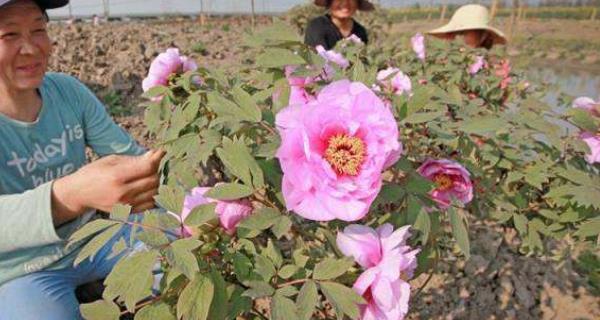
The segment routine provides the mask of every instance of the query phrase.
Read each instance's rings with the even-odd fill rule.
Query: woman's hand
[[[161,160],[164,155],[164,151],[150,151],[141,156],[128,156],[112,155],[93,162],[83,167],[73,174],[55,180],[52,187],[52,202],[53,216],[55,225],[59,225],[77,217],[90,208],[109,212],[117,204],[125,204],[133,206],[133,212],[138,212],[155,207],[154,198],[158,191],[159,181],[158,169]]]

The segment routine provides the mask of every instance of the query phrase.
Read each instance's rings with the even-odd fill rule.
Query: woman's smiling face
[[[47,31],[47,18],[41,9],[32,0],[18,0],[0,8],[0,87],[6,90],[17,91],[39,88],[47,68],[52,46]]]
[[[330,14],[334,17],[340,19],[347,19],[352,17],[356,12],[358,8],[358,0],[333,0],[329,8]]]

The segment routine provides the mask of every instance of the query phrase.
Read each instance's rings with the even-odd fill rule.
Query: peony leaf
[[[208,317],[210,308],[214,295],[214,285],[210,278],[203,274],[197,274],[191,282],[182,291],[177,302],[177,318],[180,319],[206,320]]]
[[[83,304],[80,306],[80,310],[84,318],[90,320],[119,320],[120,316],[120,309],[116,304],[111,301],[103,300],[99,300],[92,303],[87,304]]]
[[[118,204],[113,207],[111,211],[110,216],[111,219],[126,222],[131,212],[132,206],[128,205]]]
[[[128,311],[133,312],[138,302],[148,297],[152,294],[151,290],[154,279],[152,271],[159,254],[156,250],[151,250],[137,253],[131,256],[121,259],[115,266],[105,281],[106,288],[103,294],[103,298],[112,300],[119,297],[119,301],[124,301]]]
[[[268,283],[263,281],[250,281],[248,284],[250,288],[243,293],[242,296],[249,297],[254,299],[273,295],[275,291],[272,286]]]
[[[169,305],[163,302],[158,302],[144,307],[137,312],[136,312],[134,320],[158,320],[156,319],[165,320],[176,320],[176,317],[171,312]]]
[[[81,228],[71,235],[69,239],[69,243],[67,244],[67,248],[82,240],[90,237],[100,232],[101,231],[106,229],[120,222],[101,219],[97,219],[90,222],[86,224]]]
[[[85,246],[79,251],[73,265],[78,265],[85,260],[89,258],[89,259],[93,260],[96,254],[120,231],[123,226],[121,224],[113,225],[96,236],[91,240],[85,244]]]
[[[245,185],[234,183],[224,183],[215,186],[206,192],[205,195],[207,197],[218,200],[235,200],[247,197],[253,194],[253,189]]]
[[[216,203],[209,203],[198,206],[194,207],[186,218],[184,222],[185,226],[198,226],[202,225],[207,222],[216,218]]]
[[[271,301],[271,320],[298,320],[298,317],[296,307],[293,301],[286,297],[278,293],[276,293]]]
[[[350,259],[343,259],[325,258],[324,260],[318,263],[315,267],[313,274],[313,279],[318,280],[329,280],[334,279],[344,274],[354,265],[354,261]]]
[[[182,210],[185,194],[184,190],[182,188],[174,186],[162,185],[159,189],[159,194],[155,198],[155,199],[161,207],[173,213],[179,214]]]
[[[297,297],[296,301],[296,305],[298,312],[298,316],[300,320],[307,320],[311,319],[314,312],[317,304],[319,300],[319,296],[318,294],[317,287],[314,281],[309,280],[304,283]]]
[[[220,272],[212,268],[210,272],[210,277],[212,282],[214,286],[214,294],[210,308],[208,319],[213,320],[222,320],[227,319],[228,307],[228,301],[227,284],[223,278]]]
[[[332,282],[321,282],[319,283],[321,290],[327,299],[334,307],[339,318],[344,314],[353,319],[357,320],[360,316],[360,311],[358,305],[365,303],[364,299],[351,289],[338,283]]]
[[[291,51],[286,49],[272,48],[268,48],[256,58],[256,62],[258,66],[265,68],[278,68],[290,65],[301,65],[307,62],[300,56]]]
[[[252,119],[256,122],[260,122],[262,120],[262,116],[261,111],[253,98],[245,91],[239,86],[236,86],[230,91],[235,101],[239,106],[242,111],[244,112],[248,119]]]
[[[453,235],[456,240],[459,247],[465,256],[467,260],[470,258],[470,247],[467,229],[465,223],[465,219],[454,207],[450,207],[447,212],[448,212],[449,217]]]
[[[197,248],[202,245],[201,241],[194,239],[181,239],[172,243],[165,251],[165,256],[169,264],[182,273],[189,279],[193,280],[194,276],[200,271],[197,259],[193,252]]]

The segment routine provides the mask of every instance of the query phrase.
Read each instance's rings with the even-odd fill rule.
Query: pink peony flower
[[[291,89],[289,101],[289,105],[300,104],[304,104],[310,101],[316,99],[306,91],[306,87],[316,81],[310,77],[301,77],[292,75],[296,68],[295,66],[285,66],[285,74]]]
[[[600,118],[600,101],[595,101],[591,98],[587,97],[579,97],[573,101],[573,107],[583,109],[587,111],[591,114],[595,116],[599,116]]]
[[[343,254],[347,256],[352,256],[358,264],[366,270],[356,281],[352,288],[365,299],[367,305],[361,305],[361,319],[371,319],[375,320],[386,319],[403,319],[408,311],[408,305],[410,294],[410,286],[404,279],[412,277],[417,265],[416,256],[420,250],[414,250],[405,243],[410,234],[408,225],[394,231],[392,224],[384,224],[375,230],[369,227],[358,225],[350,225],[337,235],[337,244]]]
[[[440,208],[448,208],[453,197],[465,204],[469,203],[473,197],[473,187],[469,172],[461,165],[453,161],[445,159],[441,160],[437,160],[429,159],[418,168],[417,172],[428,180],[435,182],[437,186],[430,194],[433,200],[437,202]]]
[[[347,40],[356,44],[363,44],[363,42],[359,37],[354,34],[352,34],[348,37],[344,39]]]
[[[580,138],[587,144],[591,151],[592,152],[588,154],[584,157],[589,164],[600,163],[600,135],[595,135],[589,132],[584,132],[580,134]]]
[[[425,47],[424,37],[421,33],[417,33],[411,38],[411,42],[413,50],[416,54],[419,59],[423,61],[425,60],[425,54],[426,56]]]
[[[220,220],[220,224],[229,235],[233,235],[239,222],[243,219],[251,214],[253,210],[251,203],[246,199],[231,201],[214,200],[203,195],[211,188],[203,187],[196,187],[191,190],[190,194],[185,197],[183,208],[180,219],[181,219],[182,223],[193,209],[198,206],[210,203],[217,203],[215,211]],[[187,226],[183,226],[183,235],[187,237],[191,236],[193,230]]]
[[[397,68],[390,67],[384,70],[379,71],[377,75],[377,79],[384,89],[397,95],[400,95],[404,93],[408,94],[410,96],[412,93],[412,88],[411,79],[407,76],[401,71]]]
[[[181,56],[177,48],[170,48],[158,55],[151,64],[147,77],[143,80],[142,85],[144,93],[153,87],[160,85],[167,85],[168,80],[171,75],[181,72],[193,71],[198,68],[197,64],[191,59],[185,56]]]
[[[476,74],[483,68],[485,64],[485,60],[483,56],[476,56],[475,61],[475,62],[469,66],[469,72],[471,75],[475,75]]]
[[[319,45],[316,48],[317,52],[320,56],[326,60],[324,67],[323,74],[323,78],[326,80],[330,80],[333,76],[335,72],[333,68],[329,63],[333,63],[343,69],[347,68],[350,64],[348,60],[344,58],[342,54],[337,52],[333,50],[325,50],[323,46]]]
[[[341,80],[332,83],[322,89],[315,100],[302,105],[290,105],[276,115],[276,124],[283,140],[277,154],[284,174],[282,188],[287,208],[307,219],[319,221],[329,221],[335,219],[354,221],[360,219],[366,215],[371,204],[381,188],[381,172],[398,160],[402,151],[402,146],[398,140],[398,131],[397,124],[391,112],[384,102],[362,83]]]

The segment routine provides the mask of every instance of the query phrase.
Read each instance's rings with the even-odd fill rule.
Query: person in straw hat
[[[467,45],[474,48],[483,48],[490,49],[497,44],[505,44],[507,41],[505,35],[499,30],[489,25],[490,21],[490,16],[487,8],[481,5],[475,4],[460,6],[454,14],[449,22],[443,26],[427,32],[427,34],[446,40],[454,40],[457,36],[462,37]]]
[[[336,44],[340,40],[351,37],[357,41],[357,37],[360,41],[366,44],[368,40],[367,30],[359,23],[352,18],[357,10],[366,11],[370,11],[374,10],[373,4],[366,0],[315,0],[315,5],[328,8],[328,13],[312,20],[307,27],[305,37],[305,43],[313,47],[321,45],[327,50],[332,49]]]

